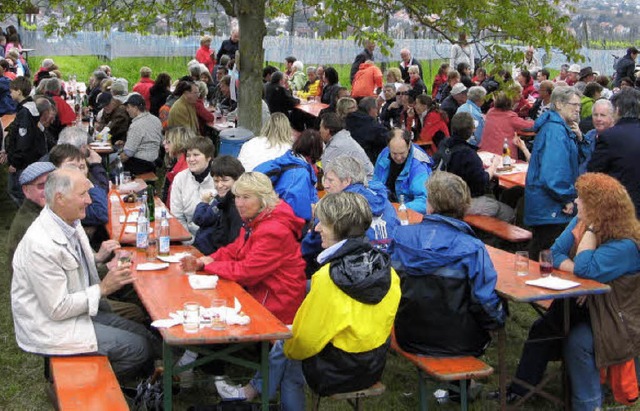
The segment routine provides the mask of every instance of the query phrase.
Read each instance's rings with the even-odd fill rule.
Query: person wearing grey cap
[[[158,157],[160,146],[162,142],[162,125],[159,119],[146,111],[146,103],[144,98],[140,94],[132,93],[124,103],[125,108],[132,121],[128,131],[126,141],[122,153],[120,153],[120,158],[124,165],[125,170],[138,174],[155,171],[155,161]]]
[[[458,108],[467,101],[467,87],[461,83],[456,83],[452,88],[449,96],[444,99],[441,105],[441,110],[445,111],[450,119],[455,115]],[[451,126],[449,122],[449,129],[451,129]]]
[[[44,188],[47,177],[49,173],[55,170],[55,165],[49,162],[35,162],[24,169],[19,178],[19,182],[25,199],[15,215],[10,227],[7,240],[8,268],[10,275],[13,272],[11,263],[15,249],[31,224],[37,217],[45,204]]]

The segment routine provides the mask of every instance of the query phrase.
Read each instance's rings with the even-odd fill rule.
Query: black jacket
[[[166,102],[168,97],[171,93],[169,90],[162,87],[158,87],[152,86],[150,90],[150,107],[149,112],[158,118],[160,109]]]
[[[8,128],[8,134],[5,142],[9,164],[20,170],[37,161],[48,152],[47,138],[45,132],[39,128],[39,115],[35,103],[30,97],[18,104],[18,108],[14,122]]]
[[[453,97],[454,96],[449,95],[442,101],[441,106],[440,108],[447,113],[449,120],[449,129],[451,132],[451,120],[456,113],[460,105]]]
[[[612,127],[601,133],[597,140],[595,149],[587,166],[588,172],[603,172],[617,179],[627,190],[635,206],[636,214],[640,219],[640,119],[622,118]]]
[[[352,84],[355,75],[358,70],[360,65],[368,60],[374,61],[373,53],[371,53],[366,47],[363,51],[356,56],[354,61],[352,64],[350,72],[350,80]]]
[[[629,77],[634,84],[635,82],[635,66],[636,68],[635,59],[634,61],[628,53],[618,61],[616,65],[616,71],[614,80],[613,85],[619,88],[622,78]]]
[[[230,57],[230,59],[235,59],[235,54],[239,47],[239,41],[235,43],[230,40],[232,39],[228,39],[223,41],[219,50],[216,56],[216,61],[219,62],[222,55],[226,55]]]
[[[312,390],[322,396],[328,396],[338,393],[355,391],[367,388],[380,381],[385,364],[390,342],[388,339],[384,344],[370,351],[359,353],[348,353],[329,344],[318,354],[302,361],[303,372],[307,383]],[[355,300],[367,304],[377,304],[385,297],[391,286],[391,263],[388,255],[374,248],[363,238],[354,238],[347,241],[330,259],[330,277],[341,290]]]
[[[349,114],[346,118],[345,124],[345,128],[350,132],[352,137],[360,144],[373,164],[375,163],[379,154],[386,146],[386,137],[389,131],[369,115],[358,110]]]
[[[395,127],[400,127],[400,119],[402,111],[402,107],[394,108],[392,109],[388,107],[397,100],[393,98],[389,100],[386,100],[382,107],[380,111],[379,118],[380,122],[388,129],[392,129],[392,120]]]
[[[402,78],[405,83],[410,83],[410,77],[408,72],[408,68],[413,65],[417,65],[419,69],[419,72],[420,78],[423,78],[423,72],[421,64],[418,60],[413,57],[412,58],[406,68],[400,61],[399,68],[400,69]]]
[[[291,92],[278,84],[268,83],[265,87],[265,98],[271,114],[278,112],[286,114],[298,104],[300,103],[300,100],[292,96]]]
[[[489,175],[484,169],[482,161],[476,151],[478,148],[468,143],[464,139],[453,136],[442,141],[434,158],[434,164],[438,164],[445,150],[458,147],[451,155],[449,165],[445,171],[458,175],[466,182],[469,187],[472,197],[478,197],[484,195],[489,184],[490,180]]]
[[[230,190],[224,197],[217,196],[216,199],[212,205],[202,202],[197,205],[193,215],[193,222],[200,227],[196,233],[193,245],[201,252],[205,255],[209,255],[234,241],[238,236],[243,223],[235,205],[235,197]]]

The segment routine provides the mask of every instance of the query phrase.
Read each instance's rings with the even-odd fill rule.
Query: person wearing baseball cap
[[[20,175],[19,180],[25,199],[15,215],[10,228],[7,241],[8,247],[8,260],[9,272],[12,273],[12,267],[11,262],[17,246],[20,241],[33,221],[37,218],[45,204],[44,187],[48,174],[57,168],[50,162],[34,162],[25,168]]]
[[[450,120],[456,113],[458,108],[467,101],[467,87],[461,83],[456,83],[452,88],[449,96],[443,100],[441,105],[441,109],[447,113]],[[451,127],[449,124],[449,130]]]
[[[146,101],[139,93],[131,93],[124,103],[125,109],[132,120],[127,135],[126,141],[120,157],[124,165],[125,170],[129,171],[134,174],[138,174],[155,171],[155,161],[158,157],[160,147],[162,140],[162,125],[159,119],[151,114],[146,109]]]
[[[572,86],[576,83],[578,82],[578,77],[581,69],[580,65],[576,64],[572,64],[569,68],[567,77],[565,81],[567,82],[567,85]]]

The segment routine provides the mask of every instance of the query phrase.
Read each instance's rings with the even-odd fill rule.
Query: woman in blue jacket
[[[321,157],[323,149],[323,144],[319,133],[312,129],[306,129],[293,144],[292,149],[276,159],[265,162],[257,166],[253,171],[262,173],[270,177],[275,190],[279,197],[290,205],[296,216],[301,218],[308,222],[312,219],[312,204],[317,203],[318,199],[316,187],[317,177],[314,165]]]
[[[540,251],[550,247],[567,225],[574,215],[574,202],[576,195],[574,184],[579,174],[579,165],[585,160],[588,143],[583,138],[578,126],[580,111],[580,94],[572,87],[556,87],[551,96],[551,109],[541,115],[536,121],[534,127],[536,134],[529,164],[526,181],[524,216],[524,223],[531,228],[533,235],[529,251],[532,259],[537,259]]]
[[[636,297],[640,289],[640,223],[636,218],[633,204],[625,188],[616,179],[601,173],[586,173],[577,180],[577,215],[558,238],[552,246],[554,267],[571,272],[578,276],[609,284],[613,290],[610,294],[594,295],[571,301],[571,328],[568,336],[562,340],[563,310],[562,300],[555,300],[545,315],[533,324],[529,333],[529,340],[542,340],[525,344],[516,374],[517,378],[535,386],[541,381],[548,361],[558,357],[564,348],[564,359],[571,382],[572,410],[590,410],[601,409],[602,403],[600,381],[600,369],[631,360],[638,355],[640,348],[636,334],[640,324],[640,300]],[[517,384],[511,384],[506,399],[513,401],[527,393],[527,389]],[[636,379],[633,371],[631,378]],[[636,381],[631,385],[638,386]]]
[[[388,145],[379,155],[375,165],[373,179],[385,185],[389,191],[389,201],[398,202],[401,194],[404,196],[407,207],[424,214],[426,210],[427,191],[425,184],[431,173],[431,158],[418,146],[411,143],[412,135],[410,131],[398,129],[394,129],[389,132],[388,139]]]

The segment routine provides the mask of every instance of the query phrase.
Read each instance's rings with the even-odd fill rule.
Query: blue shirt
[[[485,122],[481,109],[471,100],[467,100],[467,102],[462,105],[457,109],[456,113],[467,112],[471,114],[474,120],[475,126],[476,128],[472,137],[467,141],[471,144],[478,146],[480,145]]]

